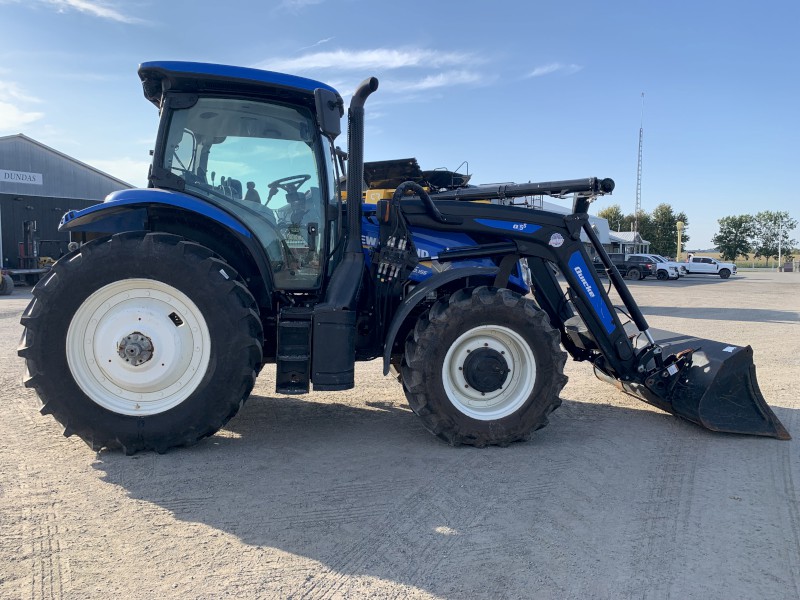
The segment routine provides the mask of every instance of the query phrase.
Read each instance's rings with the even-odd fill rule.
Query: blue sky
[[[692,249],[709,247],[721,216],[784,209],[800,220],[793,194],[800,164],[800,41],[798,43],[799,1],[551,2],[463,2],[352,0],[306,0],[209,2],[177,0],[0,0],[0,135],[22,133],[132,183],[143,186],[157,123],[157,111],[143,98],[136,71],[139,63],[150,60],[191,60],[267,68],[320,79],[336,87],[347,99],[357,83],[371,74],[380,78],[381,88],[367,103],[366,161],[415,156],[424,168],[456,168],[467,160],[473,183],[540,181],[594,176],[614,178],[616,193],[593,204],[593,212],[617,202],[626,213],[634,210],[641,93],[645,92],[642,207],[649,211],[664,201],[688,215]]]

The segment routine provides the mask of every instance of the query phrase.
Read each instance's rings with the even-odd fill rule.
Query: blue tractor
[[[61,230],[70,231],[75,249],[59,260],[33,290],[33,299],[23,315],[24,334],[18,351],[27,364],[26,385],[35,389],[47,413],[95,448],[120,448],[127,453],[190,445],[220,429],[243,406],[263,365],[275,363],[275,390],[286,395],[355,387],[355,362],[383,358],[385,374],[394,368],[411,407],[428,430],[450,444],[503,445],[529,437],[559,405],[566,357],[591,362],[598,376],[651,404],[710,429],[789,438],[757,389],[751,349],[651,329],[587,221],[590,201],[613,190],[613,180],[596,178],[502,186],[460,186],[442,191],[409,180],[374,205],[362,202],[364,102],[379,86],[373,77],[361,83],[348,107],[348,155],[335,146],[345,108],[341,96],[331,86],[304,78],[247,68],[184,62],[149,62],[139,66],[145,97],[159,109],[160,121],[147,188],[114,192],[100,205],[63,215]],[[494,200],[527,195],[571,196],[574,210],[568,215],[490,203]],[[581,232],[594,248],[625,306],[616,309],[598,279]],[[522,277],[521,259],[526,259],[530,276]],[[346,195],[338,188],[346,174]]]

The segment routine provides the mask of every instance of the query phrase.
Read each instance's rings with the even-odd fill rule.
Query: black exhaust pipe
[[[343,256],[332,275],[327,288],[324,301],[314,308],[312,342],[312,380],[315,390],[331,391],[350,389],[354,387],[355,348],[357,305],[364,269],[364,259],[361,242],[361,202],[364,166],[364,105],[367,98],[378,89],[378,78],[370,77],[362,82],[354,94],[348,110],[348,134],[347,223]]]
[[[348,111],[348,172],[347,177],[348,225],[346,253],[355,252],[361,255],[361,200],[364,175],[364,105],[368,97],[378,89],[379,82],[377,78],[371,77],[364,80],[353,95]]]

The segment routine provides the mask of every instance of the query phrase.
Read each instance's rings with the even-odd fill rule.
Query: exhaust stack
[[[330,391],[352,389],[355,385],[354,376],[357,305],[364,268],[364,258],[361,246],[361,201],[363,173],[364,121],[364,102],[378,87],[378,79],[371,77],[362,82],[352,98],[348,113],[348,151],[349,157],[347,190],[348,195],[346,239],[343,256],[332,275],[327,288],[324,301],[314,307],[313,319],[311,379],[315,390]]]

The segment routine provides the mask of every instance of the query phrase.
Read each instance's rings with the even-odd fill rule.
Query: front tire
[[[561,404],[559,393],[568,379],[562,374],[567,355],[559,346],[560,334],[551,327],[547,316],[534,302],[506,289],[480,287],[473,290],[460,290],[447,299],[436,303],[421,317],[406,343],[402,377],[405,394],[412,409],[422,420],[424,426],[439,438],[453,445],[465,444],[474,446],[501,445],[527,439],[531,432],[547,425],[547,416]]]
[[[166,233],[125,233],[87,244],[59,261],[33,290],[34,298],[21,318],[25,329],[18,353],[25,358],[28,374],[25,385],[36,390],[42,403],[41,413],[52,414],[65,428],[65,435],[77,434],[93,448],[122,448],[128,455],[141,450],[166,451],[169,447],[190,445],[212,434],[234,416],[251,391],[262,356],[263,333],[253,297],[232,268],[203,246]]]
[[[658,270],[657,275],[657,279],[662,281],[665,280],[669,279],[669,277],[668,273],[664,270]]]
[[[731,273],[732,272],[728,269],[722,269],[719,273],[719,274],[722,279],[726,279],[730,277]]]

